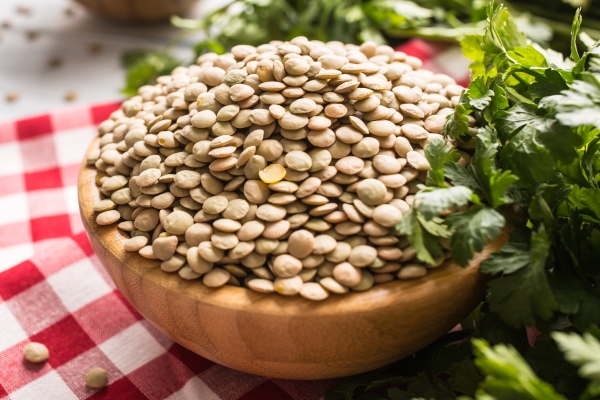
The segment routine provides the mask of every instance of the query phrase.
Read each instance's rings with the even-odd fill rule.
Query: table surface
[[[0,8],[0,122],[62,108],[72,104],[86,104],[118,100],[123,97],[119,92],[124,82],[125,72],[120,63],[120,57],[125,51],[135,49],[160,49],[179,31],[167,22],[150,25],[127,26],[123,23],[109,21],[91,14],[79,4],[66,0],[1,0]],[[187,16],[197,18],[228,2],[228,0],[200,0]],[[176,54],[183,59],[192,60],[189,44],[201,38],[199,34],[190,38],[175,50]],[[19,99],[11,102],[6,99],[8,93],[18,93]],[[69,92],[76,93],[77,99],[68,102],[66,97]],[[93,53],[90,47],[99,45],[99,51]],[[38,35],[35,39],[29,38],[31,31]],[[66,10],[72,10],[71,16]]]

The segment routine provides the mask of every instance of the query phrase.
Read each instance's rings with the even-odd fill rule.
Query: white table
[[[7,20],[11,28],[0,27],[0,121],[8,120],[41,113],[75,104],[83,104],[115,101],[123,98],[119,91],[124,83],[125,72],[120,63],[120,57],[125,51],[133,49],[160,49],[180,31],[167,23],[147,26],[127,26],[123,23],[107,21],[91,14],[79,4],[64,0],[0,0],[0,26]],[[197,18],[224,4],[228,0],[200,0],[188,16]],[[192,60],[191,44],[202,38],[196,34],[174,51],[183,59]],[[6,100],[7,93],[19,93],[19,99],[11,103]],[[69,92],[77,93],[77,100],[69,102],[65,99]],[[30,16],[17,11],[18,6],[30,9]],[[92,53],[90,48],[94,43],[101,46],[100,52]],[[61,65],[54,67],[48,65],[52,59],[61,60]],[[28,39],[28,31],[39,34],[35,40]],[[69,8],[75,11],[71,17],[64,11]]]

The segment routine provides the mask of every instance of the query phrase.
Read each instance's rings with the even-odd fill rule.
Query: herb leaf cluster
[[[543,400],[600,398],[600,197],[600,67],[600,42],[586,41],[588,48],[580,54],[577,44],[581,17],[578,9],[573,23],[569,58],[530,41],[520,30],[506,7],[492,4],[487,7],[487,26],[483,34],[467,37],[461,42],[465,55],[472,59],[473,79],[444,128],[445,141],[439,140],[428,145],[424,150],[432,168],[414,200],[414,206],[398,225],[398,230],[407,235],[421,261],[434,265],[443,257],[442,245],[449,242],[454,261],[463,267],[491,241],[506,235],[504,245],[480,264],[481,272],[491,275],[485,300],[462,324],[463,331],[449,334],[415,355],[379,372],[378,378],[356,376],[343,380],[341,385],[354,385],[350,392],[329,391],[325,399],[452,399],[505,400],[520,399]],[[534,348],[528,345],[528,334],[537,334]],[[444,359],[443,365],[437,369],[436,360]],[[459,150],[454,150],[447,141],[452,141]]]

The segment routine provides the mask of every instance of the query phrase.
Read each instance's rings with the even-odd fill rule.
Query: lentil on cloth
[[[86,385],[91,388],[96,389],[102,388],[108,385],[108,375],[107,371],[102,368],[98,367],[94,367],[86,374],[85,379]]]
[[[39,363],[47,361],[49,357],[49,349],[44,344],[36,342],[30,342],[24,346],[23,353],[26,360],[33,363]]]
[[[260,46],[235,46],[229,54],[202,54],[193,66],[176,68],[170,75],[158,77],[156,84],[143,86],[99,127],[99,149],[88,154],[87,163],[98,170],[96,181],[103,198],[95,207],[99,225],[119,223],[118,227],[132,237],[123,244],[128,251],[138,251],[142,257],[160,260],[163,271],[216,288],[225,285],[246,287],[257,292],[301,296],[310,300],[322,300],[333,294],[368,290],[374,285],[396,279],[417,279],[443,262],[428,266],[419,262],[407,239],[399,235],[394,228],[411,207],[418,184],[423,183],[430,167],[422,149],[430,142],[440,138],[445,119],[457,103],[463,89],[449,76],[421,69],[422,61],[390,47],[367,42],[359,46],[334,42],[324,43],[297,37],[286,43],[276,41]],[[468,156],[460,151],[462,164]]]

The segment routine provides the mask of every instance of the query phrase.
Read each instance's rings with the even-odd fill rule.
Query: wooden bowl
[[[321,302],[308,301],[298,296],[286,297],[276,294],[260,294],[244,288],[230,286],[214,289],[206,288],[200,281],[185,281],[176,274],[163,272],[158,261],[145,259],[136,253],[123,250],[124,237],[115,226],[98,226],[92,208],[100,194],[94,182],[97,170],[87,167],[83,162],[78,183],[80,212],[94,250],[118,288],[141,314],[174,340],[197,354],[223,365],[252,374],[285,379],[317,379],[338,377],[364,372],[392,363],[425,347],[455,326],[483,299],[486,278],[478,272],[478,265],[490,252],[499,248],[505,237],[493,243],[465,269],[450,263],[432,271],[424,278],[408,281],[395,281],[378,285],[366,292],[355,292],[344,295],[333,295]],[[97,138],[88,151],[98,146]]]
[[[198,0],[75,0],[84,5],[91,10],[106,17],[121,21],[140,21],[149,22],[168,19],[172,15],[184,13]]]

